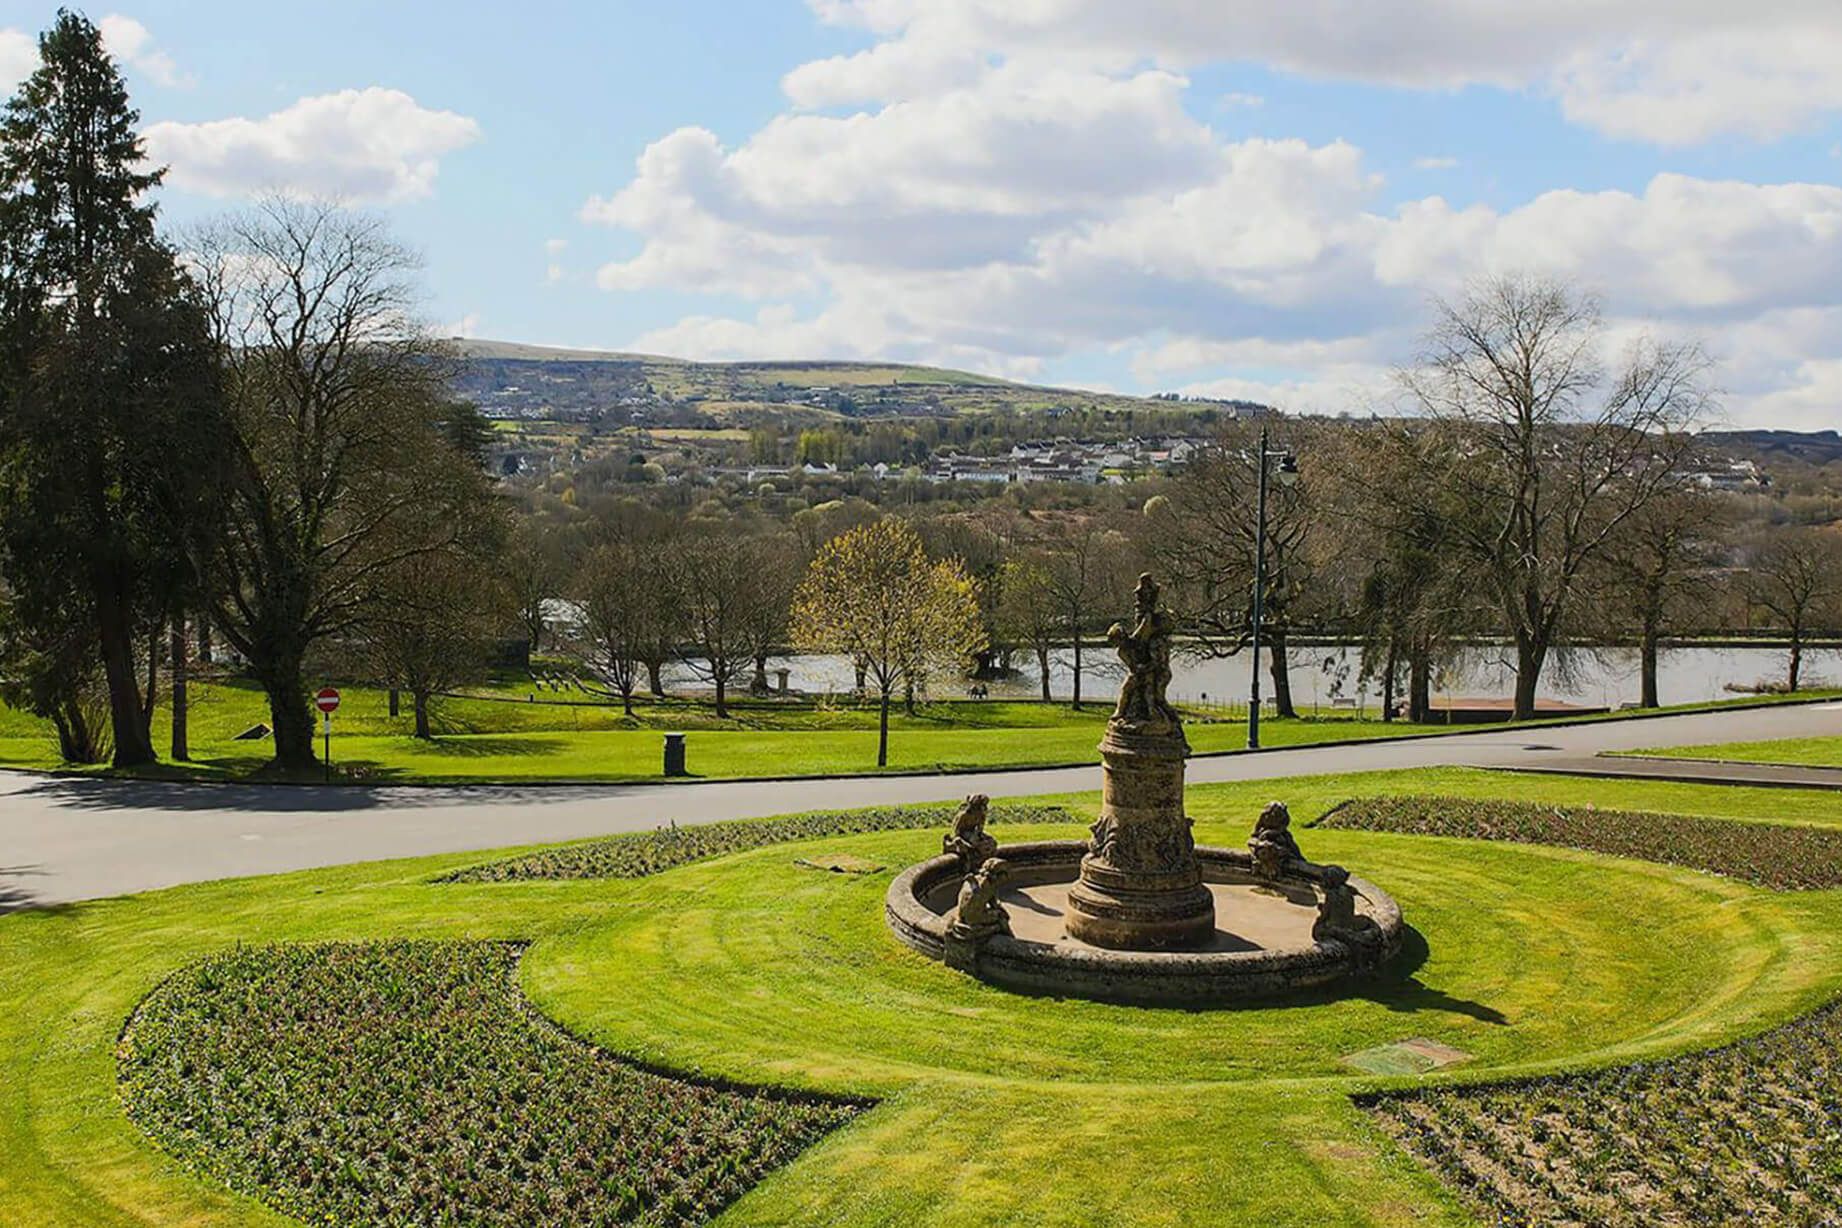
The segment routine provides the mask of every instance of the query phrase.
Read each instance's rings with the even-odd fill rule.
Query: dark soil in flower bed
[[[463,869],[441,879],[446,882],[487,882],[550,879],[637,878],[669,870],[691,862],[775,844],[829,836],[936,827],[946,831],[955,809],[948,807],[895,807],[845,812],[819,812],[767,820],[736,820],[684,827],[672,827],[555,848],[504,861]],[[1070,824],[1082,821],[1063,807],[993,803],[987,820],[993,824]]]
[[[1481,1219],[1488,1223],[1599,1226],[1755,1224],[1842,1225],[1842,1007],[1833,1005],[1758,1037],[1709,1052],[1584,1075],[1361,1098],[1386,1130],[1440,1174]]]
[[[1842,831],[1813,827],[1772,825],[1662,814],[1493,800],[1411,796],[1364,798],[1342,803],[1314,825],[1332,828],[1544,844],[1670,864],[1716,873],[1775,890],[1824,889],[1842,885]]]
[[[195,1168],[304,1221],[343,1224],[700,1224],[714,1216],[776,1167],[865,1108],[864,1103],[711,1085],[641,1070],[570,1036],[528,1007],[514,982],[521,946],[504,943],[390,942],[241,948],[176,972],[142,1003],[122,1033],[118,1057],[121,1092],[128,1116],[160,1144]]]

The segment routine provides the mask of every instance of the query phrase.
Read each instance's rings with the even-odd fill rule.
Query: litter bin
[[[665,777],[682,777],[687,775],[686,764],[685,733],[680,732],[664,733],[664,755],[663,768]]]

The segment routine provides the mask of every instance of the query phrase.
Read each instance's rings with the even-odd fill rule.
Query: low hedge
[[[512,881],[644,877],[701,860],[776,844],[830,836],[937,827],[945,831],[955,811],[955,807],[925,806],[815,813],[763,820],[731,820],[703,825],[670,827],[553,848],[507,860],[457,870],[437,881],[471,883]],[[1081,820],[1060,806],[993,803],[988,818],[993,824],[1073,824]]]
[[[1392,1135],[1441,1175],[1484,1223],[1563,1224],[1631,1228],[1659,1224],[1835,1224],[1842,1220],[1842,1167],[1837,1150],[1842,1123],[1842,1008],[1835,1005],[1751,1039],[1716,1050],[1589,1074],[1360,1098]]]
[[[241,948],[183,969],[159,986],[140,1006],[122,1034],[117,1058],[121,1093],[128,1116],[165,1148],[199,1171],[311,1223],[536,1225],[562,1223],[689,1225],[704,1223],[801,1150],[863,1109],[863,1103],[715,1086],[641,1070],[568,1035],[527,1007],[513,980],[521,947],[503,942],[403,942]]]
[[[1315,825],[1331,828],[1554,845],[1708,871],[1776,890],[1824,889],[1842,885],[1842,831],[1804,826],[1774,825],[1653,813],[1494,800],[1410,796],[1358,798],[1333,808]]]

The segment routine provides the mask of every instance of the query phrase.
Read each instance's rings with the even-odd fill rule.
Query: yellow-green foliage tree
[[[890,518],[856,527],[829,540],[818,552],[794,596],[791,634],[800,647],[845,654],[864,662],[879,695],[878,767],[887,766],[889,713],[892,694],[936,668],[957,667],[985,647],[986,637],[979,611],[976,585],[957,560],[929,560],[920,538],[904,521]]]

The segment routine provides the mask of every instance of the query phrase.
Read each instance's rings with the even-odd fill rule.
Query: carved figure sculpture
[[[996,839],[985,831],[989,801],[986,795],[974,794],[967,797],[954,816],[952,829],[943,839],[943,853],[958,857],[968,873],[995,855],[998,847]]]
[[[1290,818],[1288,809],[1282,802],[1274,801],[1265,807],[1259,817],[1247,845],[1257,874],[1266,879],[1275,880],[1282,876],[1287,860],[1303,860],[1299,846],[1289,830]]]
[[[1179,717],[1166,696],[1172,675],[1170,641],[1175,625],[1171,614],[1158,608],[1159,586],[1147,572],[1140,577],[1135,592],[1134,624],[1129,630],[1124,623],[1114,623],[1107,633],[1126,671],[1112,720],[1125,724],[1135,732],[1162,732],[1176,727]]]
[[[954,911],[948,927],[948,936],[955,938],[979,939],[997,933],[1009,934],[1008,916],[998,900],[1007,868],[1006,862],[997,858],[989,858],[963,880]]]
[[[1358,914],[1356,910],[1356,892],[1349,886],[1347,869],[1331,865],[1323,868],[1321,879],[1322,897],[1312,933],[1314,941],[1333,939],[1344,941],[1361,952],[1378,948],[1382,937],[1378,925],[1372,918]]]

